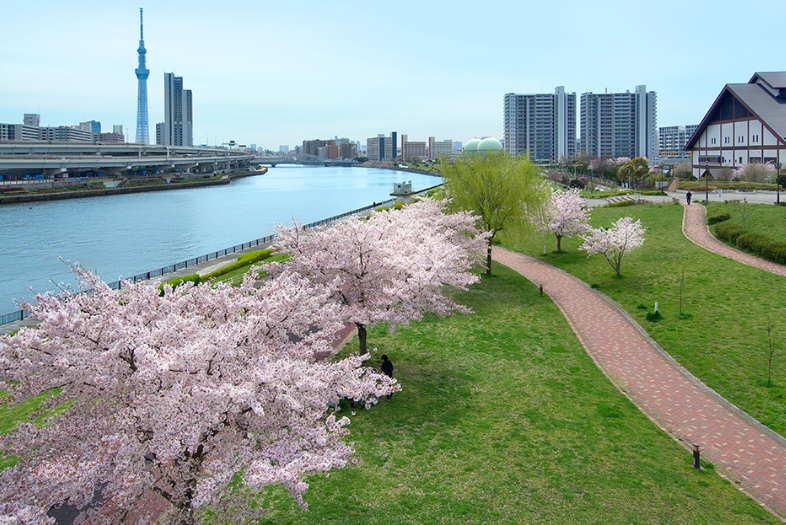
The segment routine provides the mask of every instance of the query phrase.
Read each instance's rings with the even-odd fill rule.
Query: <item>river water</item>
[[[7,205],[0,207],[0,315],[17,310],[20,299],[33,300],[34,293],[57,290],[58,286],[75,285],[74,277],[65,260],[97,272],[105,281],[115,281],[272,234],[277,224],[290,223],[294,219],[302,223],[313,222],[387,200],[395,182],[412,181],[413,191],[440,184],[441,179],[413,173],[362,168],[278,166],[268,170],[268,174],[238,179],[224,186]]]

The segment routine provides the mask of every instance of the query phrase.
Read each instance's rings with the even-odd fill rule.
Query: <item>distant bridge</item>
[[[299,154],[301,155],[277,156],[255,156],[254,163],[262,165],[270,165],[272,168],[279,164],[293,164],[302,165],[325,166],[339,166],[344,167],[358,165],[354,160],[340,159],[331,159],[321,158],[313,155]]]

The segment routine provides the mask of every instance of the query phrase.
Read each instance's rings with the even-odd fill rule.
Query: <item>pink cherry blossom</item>
[[[456,303],[444,293],[447,288],[464,290],[479,279],[470,269],[480,261],[489,234],[479,232],[476,226],[477,218],[467,212],[445,214],[447,201],[424,199],[398,210],[379,211],[364,219],[354,218],[323,228],[305,230],[299,225],[281,228],[277,238],[278,247],[293,257],[288,263],[271,268],[273,272],[287,270],[332,289],[334,301],[341,306],[342,318],[357,325],[359,333],[361,352],[365,352],[365,329],[383,320],[391,324],[391,329],[400,323],[408,326],[409,320],[421,320],[425,311],[444,316],[453,311],[468,312],[466,308]]]
[[[118,293],[97,278],[77,268],[87,293],[39,296],[39,304],[26,306],[40,322],[39,329],[22,329],[16,335],[0,337],[0,366],[4,388],[14,403],[57,388],[59,394],[44,402],[41,410],[61,405],[65,409],[41,427],[21,423],[14,433],[2,436],[4,453],[20,456],[18,465],[0,472],[0,514],[12,523],[51,523],[46,510],[65,502],[82,507],[100,484],[120,516],[93,512],[93,521],[117,522],[142,494],[153,491],[170,502],[184,524],[194,522],[205,507],[221,515],[231,511],[232,520],[244,521],[258,515],[262,509],[244,504],[245,489],[231,490],[229,482],[238,477],[252,492],[270,484],[282,484],[302,507],[307,485],[303,477],[348,465],[354,450],[347,441],[349,418],[337,416],[335,408],[345,396],[370,406],[381,396],[401,389],[394,380],[361,365],[370,357],[354,355],[341,359],[320,359],[335,354],[330,339],[342,325],[339,305],[330,299],[335,290],[286,271],[257,289],[249,277],[239,287],[184,284],[175,290],[165,285],[163,292],[142,283],[125,283]]]
[[[641,225],[640,219],[633,222],[631,217],[623,217],[614,222],[612,229],[590,228],[586,234],[580,235],[584,242],[580,249],[588,252],[588,256],[598,253],[603,254],[611,266],[616,270],[617,276],[621,276],[620,268],[623,256],[629,253],[634,249],[642,245],[645,239],[643,235],[646,231]]]
[[[539,212],[530,215],[530,219],[538,232],[555,234],[557,241],[557,251],[561,251],[561,238],[570,237],[582,233],[588,228],[587,223],[588,218],[587,209],[578,189],[563,190],[557,189],[552,191],[550,198],[546,200],[543,207]]]

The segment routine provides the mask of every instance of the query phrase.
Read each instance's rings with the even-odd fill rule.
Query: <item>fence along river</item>
[[[18,304],[21,299],[32,301],[36,293],[77,286],[67,261],[97,272],[105,281],[117,283],[120,279],[146,279],[269,241],[277,224],[289,223],[293,220],[306,224],[346,215],[347,210],[360,210],[389,199],[395,182],[412,181],[413,190],[421,190],[440,184],[440,178],[400,171],[360,168],[286,166],[270,169],[266,175],[238,179],[226,186],[0,206],[0,247],[0,312],[14,312],[0,318],[0,325],[22,317]],[[232,246],[215,252],[215,246]]]

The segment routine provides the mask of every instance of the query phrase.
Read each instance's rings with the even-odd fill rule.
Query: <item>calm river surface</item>
[[[259,238],[274,233],[276,224],[289,223],[294,219],[302,223],[312,222],[387,200],[395,182],[411,181],[414,191],[440,184],[440,178],[406,172],[361,168],[278,166],[270,169],[267,174],[235,180],[230,185],[222,186],[0,206],[0,315],[17,310],[20,299],[33,300],[34,293],[58,289],[54,283],[75,285],[74,276],[59,257],[95,271],[106,281],[114,281]]]

